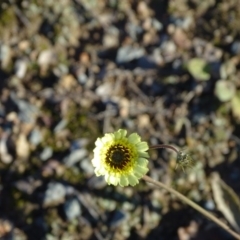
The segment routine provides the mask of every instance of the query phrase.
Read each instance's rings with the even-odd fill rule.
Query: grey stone
[[[80,163],[80,166],[84,171],[86,174],[92,175],[94,172],[94,170],[90,159],[88,158],[83,159]]]
[[[53,205],[57,205],[63,202],[66,194],[66,190],[64,185],[60,183],[54,182],[50,182],[47,187],[47,189],[45,193],[43,202],[45,206]]]
[[[45,147],[41,153],[40,155],[40,159],[43,161],[45,161],[51,157],[52,157],[53,151],[51,147]]]
[[[55,133],[59,132],[64,129],[67,125],[67,121],[64,119],[63,119],[55,126],[54,131]]]
[[[80,216],[82,212],[80,203],[76,198],[72,198],[72,199],[67,200],[64,205],[64,211],[66,216],[68,220],[72,220]]]
[[[86,157],[88,152],[87,151],[86,149],[80,149],[76,150],[72,152],[67,156],[63,159],[64,163],[68,166],[72,166],[81,160],[85,157]]]
[[[119,47],[119,51],[118,49],[116,60],[118,64],[125,63],[129,62],[135,59],[139,59],[140,57],[144,56],[145,52],[146,51],[142,48],[140,48],[129,46],[125,46],[120,48]]]
[[[19,115],[19,119],[23,121],[24,122],[34,122],[37,114],[38,114],[39,110],[37,107],[24,100],[19,99],[12,91],[10,95],[11,97],[11,98],[18,107],[20,111]]]
[[[111,218],[110,222],[110,226],[113,227],[115,227],[121,224],[127,217],[127,216],[124,212],[120,210],[116,210]]]
[[[43,137],[41,131],[36,128],[34,128],[31,132],[29,136],[29,139],[30,143],[36,146],[37,145],[42,141]]]

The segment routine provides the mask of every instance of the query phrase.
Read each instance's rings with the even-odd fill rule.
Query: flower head
[[[95,143],[96,146],[94,150],[94,158],[92,159],[92,163],[95,168],[95,174],[98,176],[104,175],[107,183],[110,184],[124,186],[131,185],[133,186],[137,184],[139,179],[148,172],[148,167],[147,169],[148,161],[146,158],[150,157],[147,152],[149,148],[147,142],[142,142],[140,137],[138,134],[134,133],[127,137],[127,130],[120,129],[113,133],[109,133],[105,134],[103,138],[98,138]]]
[[[186,168],[192,168],[194,166],[195,162],[189,153],[185,153],[184,151],[180,150],[179,149],[177,156],[177,162],[176,169],[179,165],[181,167],[184,172],[185,167]]]

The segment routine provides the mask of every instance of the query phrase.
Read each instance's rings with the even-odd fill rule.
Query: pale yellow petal
[[[147,151],[149,148],[147,143],[145,142],[141,142],[136,145],[139,152],[140,151]]]
[[[95,172],[96,176],[100,176],[105,174],[105,171],[102,169],[96,168],[94,172]]]
[[[125,175],[120,177],[119,185],[123,187],[126,186],[130,185],[129,184],[128,179]]]
[[[144,158],[138,158],[137,162],[139,166],[145,166],[143,167],[147,166],[148,162],[149,161]]]
[[[123,129],[119,129],[118,132],[120,132],[121,136],[121,138],[124,138],[126,136],[127,132],[127,131]]]
[[[143,175],[144,175],[150,170],[146,167],[136,166],[134,167],[135,173],[137,171]]]
[[[112,141],[114,138],[115,137],[111,134],[105,134],[105,135],[102,139],[103,144],[107,144],[105,143]]]
[[[128,138],[129,142],[133,144],[135,144],[139,143],[141,139],[139,135],[136,133],[132,133]]]
[[[139,183],[139,182],[136,176],[132,175],[128,175],[128,177],[129,185],[134,186]]]
[[[93,158],[92,161],[93,166],[96,167],[99,165],[99,159],[95,158]]]
[[[114,186],[118,185],[120,179],[118,179],[120,178],[113,175],[110,175],[109,178],[109,182],[107,183],[114,185]]]
[[[139,156],[140,157],[149,158],[149,154],[146,152],[140,151],[138,152]]]
[[[117,131],[119,132],[115,132],[114,135],[116,140],[120,139],[121,137],[121,132]]]
[[[143,177],[143,174],[137,171],[134,171],[133,174],[139,179]]]
[[[100,138],[98,138],[95,143],[96,146],[100,148],[103,146],[103,143]]]

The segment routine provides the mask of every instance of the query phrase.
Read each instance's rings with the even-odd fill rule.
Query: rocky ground
[[[103,179],[95,177],[91,163],[95,139],[105,133],[124,128],[130,132],[137,132],[149,145],[170,144],[190,152],[196,163],[193,168],[183,172],[180,168],[176,169],[176,155],[168,150],[151,151],[149,175],[176,189],[230,225],[235,231],[240,231],[240,156],[240,4],[238,0],[219,1],[213,0],[150,0],[146,1],[118,0],[2,0],[0,6],[0,239],[7,240],[77,240],[82,239],[115,240],[134,239],[226,240],[232,238],[211,222],[173,196],[142,181],[138,186],[125,188],[108,186]]]

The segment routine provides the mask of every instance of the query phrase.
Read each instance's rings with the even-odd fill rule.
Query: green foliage
[[[187,69],[192,76],[196,79],[202,81],[206,81],[210,79],[209,67],[207,63],[204,59],[198,58],[192,58],[187,64]]]

